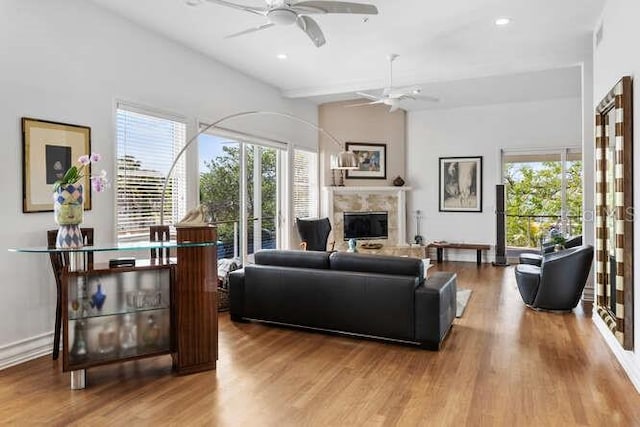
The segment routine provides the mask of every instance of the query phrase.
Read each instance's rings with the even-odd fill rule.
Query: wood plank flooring
[[[538,313],[523,306],[515,284],[513,269],[448,262],[430,269],[458,272],[458,286],[474,290],[462,319],[457,319],[440,352],[431,352],[407,346],[252,324],[230,323],[227,313],[220,313],[220,355],[217,371],[184,376],[173,376],[169,356],[88,370],[88,389],[69,391],[69,375],[61,373],[61,363],[44,357],[0,372],[0,424],[95,425],[354,426],[400,425],[407,426],[573,426],[640,426],[640,398],[590,319],[590,311],[579,306],[573,314]]]

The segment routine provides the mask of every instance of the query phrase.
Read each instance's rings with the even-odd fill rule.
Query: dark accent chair
[[[527,264],[539,266],[542,264],[542,260],[545,255],[552,253],[554,253],[554,249],[555,245],[552,243],[543,243],[540,253],[524,253],[519,256],[519,264]],[[579,235],[569,239],[565,242],[564,247],[566,249],[574,248],[583,244],[582,235]]]
[[[296,218],[296,227],[301,241],[300,246],[302,250],[317,251],[327,251],[328,238],[332,228],[329,219],[325,217],[326,218],[314,219],[304,219]],[[329,250],[333,250],[335,242],[331,242],[331,246]]]
[[[60,341],[62,306],[62,274],[65,268],[69,263],[69,254],[64,252],[50,252],[49,255],[56,284],[57,292],[54,332],[54,339],[52,356],[53,360],[57,360],[59,355]],[[94,242],[94,232],[93,228],[81,228],[84,246],[92,246]],[[47,242],[48,248],[55,248],[58,230],[47,230]],[[93,269],[93,252],[86,252],[86,270]]]
[[[569,311],[576,307],[581,296],[590,271],[595,249],[590,244],[548,254],[544,257],[540,266],[528,264],[519,264],[515,269],[515,275],[518,288],[525,304],[534,309],[558,311]]]

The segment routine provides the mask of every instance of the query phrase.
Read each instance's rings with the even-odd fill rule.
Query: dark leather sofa
[[[378,338],[420,345],[425,348],[438,350],[456,315],[456,277],[454,273],[440,272],[432,273],[425,281],[422,261],[418,259],[337,252],[332,253],[303,251],[265,250],[255,253],[255,263],[230,273],[230,318],[235,321],[256,320],[285,325]]]
[[[516,266],[515,275],[518,288],[525,304],[530,307],[536,309],[559,311],[569,311],[576,307],[581,296],[590,271],[594,254],[594,248],[590,245],[584,245],[549,254],[544,256],[540,266],[528,264],[520,264]]]

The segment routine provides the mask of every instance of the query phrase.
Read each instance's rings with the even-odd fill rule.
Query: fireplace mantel
[[[407,187],[385,186],[327,186],[329,187],[324,187],[326,191],[336,193],[363,192],[405,192],[411,190],[411,187]]]
[[[412,187],[378,186],[331,186],[324,188],[323,214],[330,219],[336,244],[340,248],[347,245],[343,240],[343,212],[348,211],[389,211],[389,239],[379,241],[395,245],[402,246],[408,245],[406,238],[406,194]]]

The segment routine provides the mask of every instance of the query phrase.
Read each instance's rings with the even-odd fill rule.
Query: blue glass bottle
[[[90,300],[90,304],[92,308],[96,308],[97,310],[101,310],[106,299],[106,294],[104,294],[102,290],[101,283],[97,283],[97,291],[93,294],[91,296]]]

